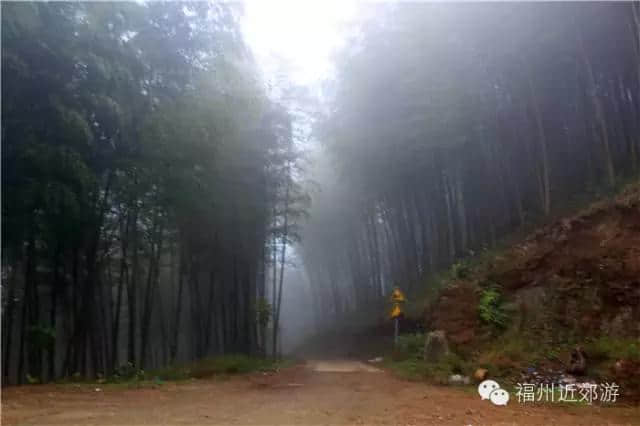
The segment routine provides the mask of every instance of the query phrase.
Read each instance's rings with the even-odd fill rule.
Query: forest
[[[292,253],[299,258],[313,298],[308,307],[319,318],[340,318],[384,301],[395,284],[411,295],[422,292],[430,276],[472,254],[493,247],[501,238],[552,216],[577,198],[590,197],[637,176],[640,158],[640,6],[636,3],[365,3],[343,46],[334,53],[335,73],[316,90],[297,90],[291,83],[285,96],[273,97],[241,32],[242,4],[155,2],[82,2],[2,3],[2,371],[4,383],[47,381],[78,375],[85,377],[109,376],[128,366],[149,369],[219,354],[239,353],[277,357],[285,277]]]
[[[55,379],[79,374],[83,376],[109,375],[128,365],[143,369],[224,353],[258,354],[266,351],[266,323],[279,313],[279,305],[266,302],[265,284],[281,285],[286,243],[296,232],[288,222],[304,199],[292,177],[297,160],[288,110],[267,97],[255,63],[240,33],[238,5],[222,3],[85,3],[2,3],[2,321],[3,375],[5,383]]]
[[[637,177],[640,146],[640,8],[637,3],[560,3],[468,4],[370,4],[359,31],[354,31],[345,47],[336,54],[336,79],[327,88],[327,104],[317,122],[316,131],[325,148],[310,173],[323,190],[315,192],[309,223],[304,227],[302,251],[318,318],[330,311],[340,317],[386,300],[395,284],[413,294],[423,294],[430,276],[469,256],[494,247],[501,238],[543,222],[578,198],[593,199],[625,180]]]

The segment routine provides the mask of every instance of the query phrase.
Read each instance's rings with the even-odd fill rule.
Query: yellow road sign
[[[401,290],[397,287],[392,291],[391,298],[393,302],[406,302],[406,300],[405,296]]]
[[[390,314],[390,317],[393,319],[397,318],[403,315],[403,312],[401,308],[399,303],[394,303],[394,305]]]

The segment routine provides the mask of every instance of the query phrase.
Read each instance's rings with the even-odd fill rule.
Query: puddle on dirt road
[[[308,361],[307,366],[311,369],[316,372],[348,373],[353,372],[366,372],[377,373],[383,371],[379,369],[358,361],[330,360],[332,361]]]

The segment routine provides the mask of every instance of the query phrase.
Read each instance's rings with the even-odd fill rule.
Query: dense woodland
[[[338,54],[336,84],[327,85],[328,106],[316,129],[326,154],[317,158],[314,177],[322,189],[315,193],[310,222],[303,233],[303,254],[319,317],[364,309],[382,298],[395,283],[414,295],[423,293],[430,274],[484,248],[489,248],[510,232],[543,220],[577,195],[613,187],[617,182],[637,175],[640,152],[640,5],[636,3],[390,4],[370,5],[360,31],[354,31],[351,42]]]
[[[295,235],[294,222],[304,198],[292,176],[299,160],[292,138],[291,116],[285,107],[268,99],[255,63],[242,38],[238,21],[243,10],[237,5],[222,3],[50,3],[2,3],[2,358],[4,383],[47,380],[79,374],[83,376],[110,375],[124,367],[145,369],[221,353],[264,353],[268,348],[267,327],[278,321],[286,244]]]
[[[312,307],[319,318],[332,318],[379,303],[395,283],[414,295],[423,290],[429,276],[466,256],[493,245],[507,234],[548,217],[576,196],[611,187],[637,174],[640,160],[640,4],[632,3],[363,4],[347,43],[335,56],[336,72],[317,99],[304,98],[311,92],[290,90],[287,101],[271,96],[240,30],[241,5],[229,3],[81,3],[2,3],[2,364],[4,384],[51,380],[69,376],[109,376],[125,368],[148,369],[223,353],[277,354],[286,266],[291,257],[302,259],[313,297]],[[309,150],[298,135],[312,128],[316,146]],[[311,154],[308,163],[300,153],[306,149]]]

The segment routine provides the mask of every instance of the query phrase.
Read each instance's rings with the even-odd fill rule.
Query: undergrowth
[[[162,380],[183,380],[193,378],[204,378],[219,375],[241,374],[256,371],[275,371],[289,363],[286,361],[278,361],[268,358],[262,358],[250,357],[246,355],[225,355],[223,356],[211,357],[185,364],[170,366],[150,371],[144,374],[146,378],[159,378]]]
[[[588,360],[587,376],[597,379],[611,379],[611,368],[618,358],[640,362],[640,346],[635,339],[614,338],[606,336],[587,340],[583,342],[569,341],[561,343],[547,344],[527,334],[521,334],[512,328],[500,336],[476,348],[471,356],[463,357],[453,351],[438,362],[427,362],[423,360],[424,335],[419,333],[399,336],[398,344],[392,354],[386,357],[383,364],[401,378],[414,381],[425,381],[445,385],[452,374],[471,376],[477,367],[489,370],[490,377],[502,380],[507,384],[514,384],[519,380],[521,372],[528,368],[552,367],[563,370],[568,361],[571,351],[578,343],[582,344]]]
[[[162,384],[166,381],[179,381],[215,377],[223,378],[230,375],[257,372],[275,371],[290,365],[292,361],[288,360],[275,360],[268,358],[260,358],[239,354],[233,354],[206,358],[191,362],[172,365],[147,371],[137,368],[131,363],[122,364],[112,375],[105,377],[99,375],[97,380],[93,379],[82,378],[79,374],[60,380],[59,383],[74,384],[83,384],[120,385],[128,387],[134,387],[153,386]]]
[[[591,360],[598,361],[602,361],[620,359],[635,361],[640,361],[640,342],[636,339],[631,339],[613,338],[608,336],[604,336],[599,338],[590,340],[584,345],[584,349]]]
[[[400,377],[409,380],[422,381],[422,380],[445,385],[452,374],[470,375],[470,364],[456,354],[452,352],[446,355],[438,362],[430,362],[424,361],[423,356],[425,337],[422,333],[400,335],[396,347],[391,355],[385,358],[383,365],[391,370]]]
[[[445,383],[451,374],[472,374],[476,368],[487,368],[490,376],[511,384],[520,377],[523,370],[530,368],[564,371],[574,348],[579,345],[583,347],[587,360],[587,377],[596,380],[610,380],[613,372],[617,359],[640,363],[640,340],[609,336],[593,337],[575,334],[563,335],[558,339],[549,339],[544,330],[529,326],[515,326],[515,308],[506,300],[499,284],[487,279],[496,266],[507,269],[503,250],[523,238],[542,225],[551,223],[560,218],[583,210],[585,215],[609,205],[617,194],[638,185],[638,177],[618,183],[615,188],[592,188],[591,192],[567,201],[565,205],[557,207],[552,216],[544,218],[529,217],[521,228],[501,239],[495,247],[480,249],[459,260],[448,268],[424,278],[418,285],[420,293],[413,296],[416,309],[408,309],[408,313],[419,312],[414,318],[420,318],[426,310],[427,318],[430,310],[437,308],[437,300],[443,289],[461,282],[472,283],[478,290],[477,314],[483,325],[473,346],[468,348],[453,348],[455,353],[437,363],[428,363],[422,360],[423,334],[401,336],[396,350],[391,358],[385,360],[386,366],[401,377],[412,380],[423,380]],[[637,376],[628,378],[637,381]],[[594,199],[604,200],[594,203]],[[541,310],[549,308],[541,305]],[[416,308],[422,306],[422,310]]]
[[[391,370],[398,376],[406,380],[419,381],[426,381],[438,384],[446,384],[450,376],[454,374],[470,375],[470,368],[469,364],[454,353],[450,353],[442,358],[440,362],[428,362],[416,357],[410,357],[406,359],[394,361],[393,358],[386,358],[383,365]]]
[[[494,283],[489,283],[481,292],[480,299],[478,305],[478,312],[481,320],[486,324],[498,331],[501,331],[507,328],[508,324],[508,317],[503,306],[503,299],[502,294],[498,285]]]

